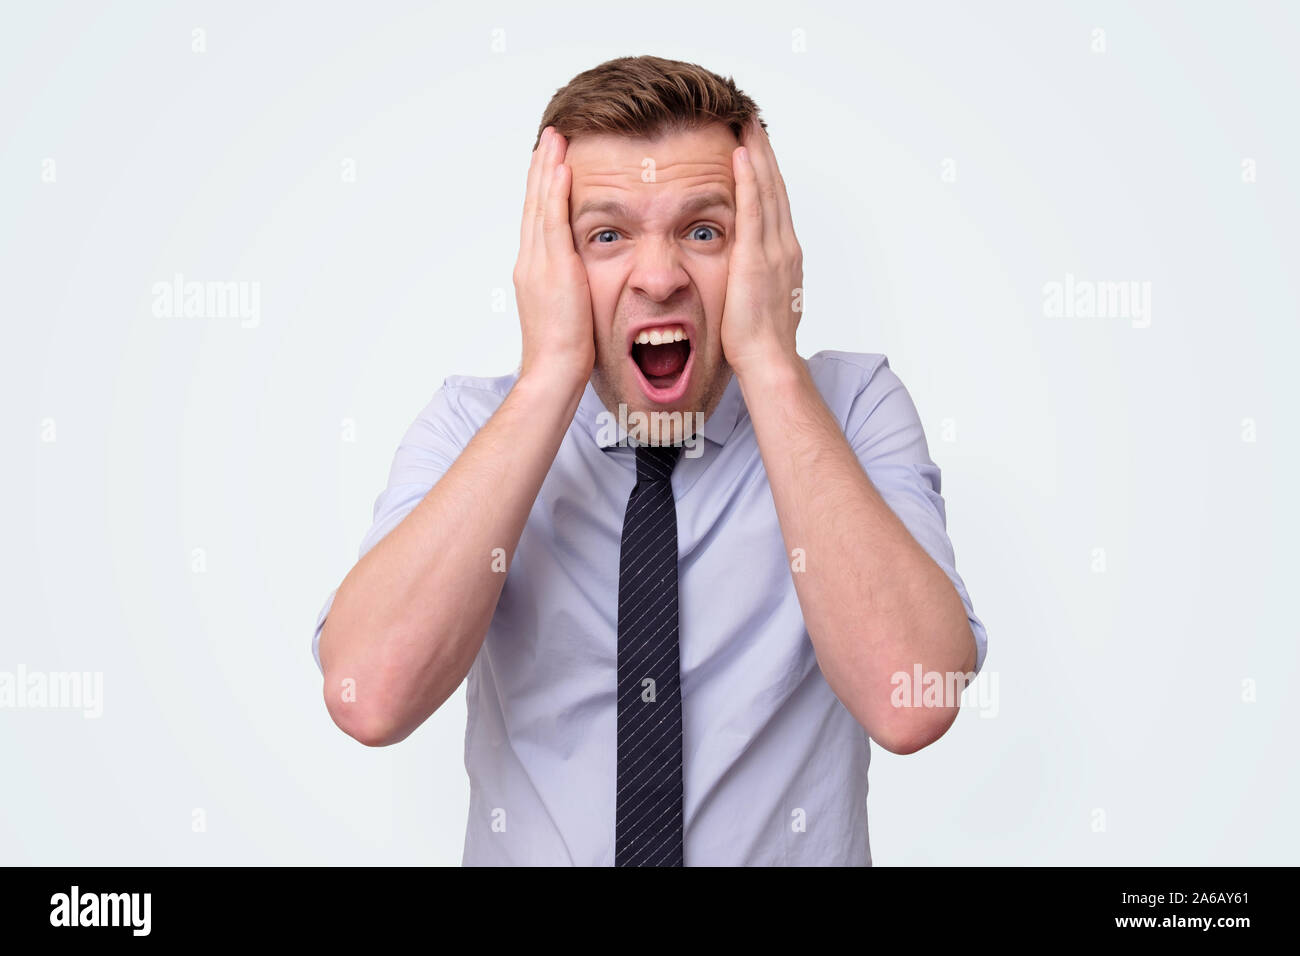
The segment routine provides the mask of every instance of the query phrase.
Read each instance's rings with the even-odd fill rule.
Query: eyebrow
[[[727,193],[711,191],[694,195],[685,201],[677,212],[678,216],[690,215],[709,208],[720,207],[734,212],[733,200]],[[571,221],[575,223],[588,216],[599,213],[627,219],[631,218],[631,213],[626,204],[617,199],[602,199],[600,200],[588,200],[581,205],[573,216]]]

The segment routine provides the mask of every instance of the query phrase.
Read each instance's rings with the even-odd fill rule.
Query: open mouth
[[[694,354],[686,327],[679,323],[641,329],[632,342],[630,356],[647,397],[653,402],[667,404],[677,401],[685,394],[693,361]]]

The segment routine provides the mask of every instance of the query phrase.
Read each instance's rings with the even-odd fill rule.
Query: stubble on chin
[[[598,361],[592,371],[591,382],[594,390],[607,410],[617,417],[619,404],[625,405],[629,413],[636,411],[650,411],[638,385],[634,385],[632,394],[621,393],[618,386],[619,377],[623,370],[622,365],[626,358],[621,356],[616,366],[611,368],[608,362]],[[732,377],[732,370],[723,358],[714,371],[694,407],[682,409],[688,414],[687,421],[691,421],[697,411],[703,413],[703,420],[707,420],[719,403]]]

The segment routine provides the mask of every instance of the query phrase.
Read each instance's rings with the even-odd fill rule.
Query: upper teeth
[[[636,337],[635,344],[649,344],[656,345],[685,340],[687,336],[683,327],[679,325],[649,329],[642,329]]]

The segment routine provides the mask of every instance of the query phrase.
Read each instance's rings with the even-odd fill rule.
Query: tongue
[[[658,345],[637,345],[638,354],[637,362],[648,379],[676,376],[683,370],[689,353],[689,346],[686,340]]]

